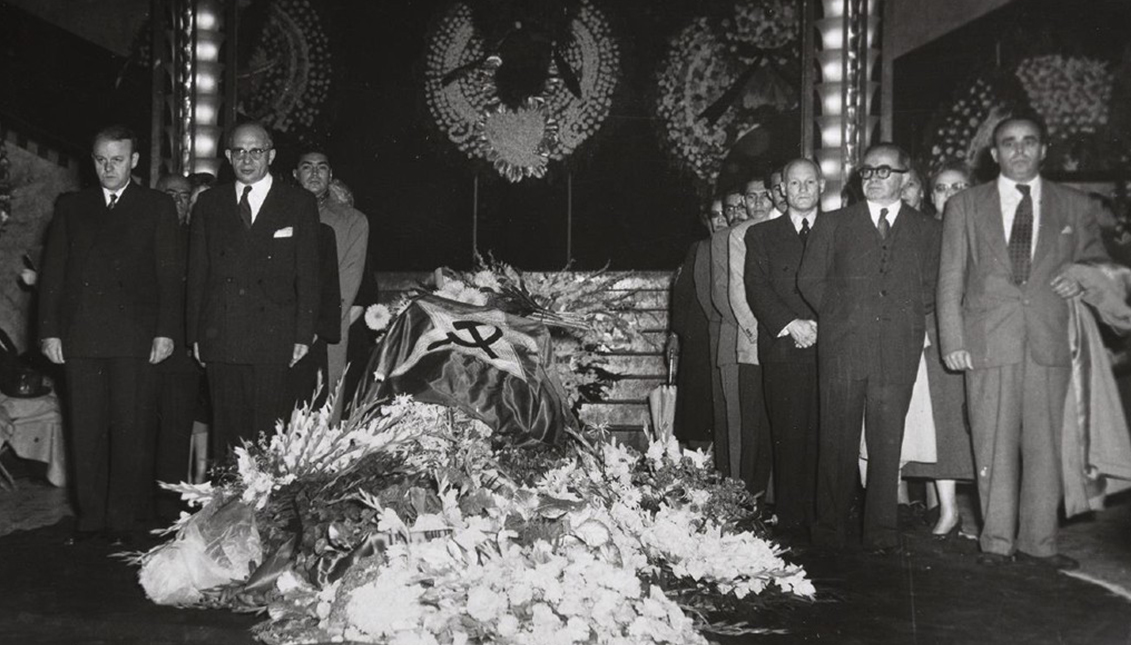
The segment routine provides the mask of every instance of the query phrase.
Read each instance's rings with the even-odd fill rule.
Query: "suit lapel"
[[[1036,267],[1039,261],[1047,256],[1061,229],[1060,215],[1063,211],[1059,193],[1050,181],[1042,181],[1042,190],[1041,201],[1039,205],[1040,215],[1036,232],[1037,236],[1036,248],[1032,258],[1032,266]]]
[[[1012,262],[1009,255],[1004,228],[1004,222],[999,192],[995,181],[987,185],[986,189],[982,191],[974,212],[978,214],[984,213],[985,217],[976,217],[975,226],[981,229],[981,237],[988,242],[991,252],[998,262],[1011,270]]]

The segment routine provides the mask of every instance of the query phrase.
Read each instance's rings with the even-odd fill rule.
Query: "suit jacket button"
[[[887,291],[885,290],[881,290],[879,293],[880,297],[886,297],[887,293]]]
[[[240,296],[241,295],[245,295],[246,292],[245,289],[240,288],[238,292]]]

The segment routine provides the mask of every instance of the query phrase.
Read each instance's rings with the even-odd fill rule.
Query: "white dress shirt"
[[[243,192],[245,187],[250,185],[252,189],[248,196],[249,203],[251,207],[251,219],[253,224],[273,184],[273,177],[269,172],[264,178],[254,184],[245,184],[237,180],[235,183],[235,188],[237,204],[242,198]]]
[[[1008,246],[1017,209],[1022,199],[1022,194],[1016,187],[1018,183],[999,174],[997,182],[1006,241]],[[1027,183],[1030,187],[1030,191],[1033,207],[1033,225],[1030,243],[1030,257],[1036,250],[1040,217],[1041,192],[1042,184],[1039,176]]]
[[[815,208],[813,211],[804,215],[792,212],[790,212],[790,218],[796,232],[800,233],[802,229],[802,220],[808,220],[810,231],[815,224],[815,222],[817,215],[817,211]]]
[[[102,186],[102,190],[104,197],[104,205],[109,206],[112,194],[117,196],[116,200],[120,201],[125,190],[129,187],[130,183],[128,180],[127,183],[122,187],[116,190],[112,191]]]
[[[902,204],[902,200],[896,200],[893,204],[887,205],[881,205],[868,200],[867,203],[872,221],[874,226],[878,227],[881,209],[887,209],[887,220],[890,226],[894,227],[895,222],[900,211]]]

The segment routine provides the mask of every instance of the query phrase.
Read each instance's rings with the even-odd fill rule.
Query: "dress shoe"
[[[1035,556],[1018,551],[1016,555],[1018,561],[1026,563],[1039,565],[1059,570],[1074,570],[1079,568],[1079,562],[1073,558],[1062,554],[1055,554],[1048,556]]]
[[[979,565],[987,566],[991,567],[1007,565],[1015,562],[1015,556],[989,552],[983,552],[978,555],[977,561]]]

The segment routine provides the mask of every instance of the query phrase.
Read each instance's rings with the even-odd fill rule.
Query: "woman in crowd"
[[[937,539],[948,539],[961,529],[961,521],[956,502],[956,480],[972,480],[974,471],[971,438],[966,425],[964,379],[961,373],[950,372],[944,367],[939,353],[937,326],[932,315],[927,327],[931,345],[927,366],[928,382],[936,431],[937,459],[935,463],[908,462],[902,471],[905,476],[933,479],[938,498],[939,518],[932,531]],[[946,202],[952,196],[970,185],[970,173],[963,164],[947,163],[933,176],[929,184],[931,202],[937,219],[942,219]],[[967,532],[973,533],[971,526]]]

